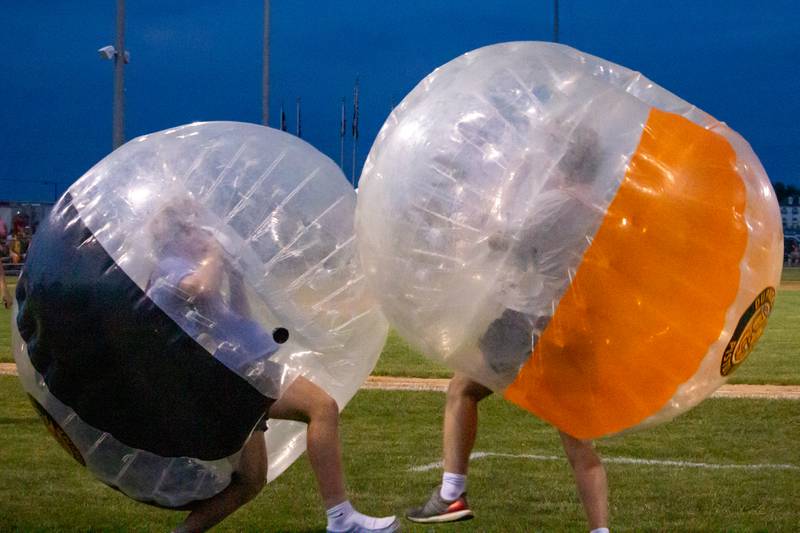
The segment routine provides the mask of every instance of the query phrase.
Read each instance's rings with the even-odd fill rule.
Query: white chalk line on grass
[[[685,468],[716,469],[761,470],[800,470],[800,466],[789,464],[728,464],[693,462],[673,460],[641,459],[625,457],[603,457],[603,463],[632,465],[659,466]],[[565,457],[548,455],[518,454],[477,451],[470,455],[470,461],[487,457],[499,457],[540,461],[565,461]],[[443,468],[443,461],[438,461],[433,463],[411,467],[408,471],[417,472],[423,472]]]

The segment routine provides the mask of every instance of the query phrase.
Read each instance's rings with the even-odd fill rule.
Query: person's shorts
[[[504,375],[517,372],[519,368],[530,356],[532,349],[532,329],[531,318],[527,315],[511,309],[505,309],[502,316],[492,322],[479,340],[479,347],[489,367],[499,375]]]

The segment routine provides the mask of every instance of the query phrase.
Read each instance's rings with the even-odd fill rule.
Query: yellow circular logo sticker
[[[773,308],[776,292],[773,287],[769,287],[761,292],[741,317],[731,340],[728,344],[722,358],[720,371],[722,376],[728,376],[747,358],[758,340],[762,335],[766,326],[768,318]]]

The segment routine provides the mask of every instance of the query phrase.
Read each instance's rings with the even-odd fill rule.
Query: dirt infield
[[[733,398],[779,399],[800,400],[800,386],[754,385],[724,385],[711,395],[712,397]],[[429,391],[442,392],[446,391],[449,379],[441,379],[378,376],[370,376],[362,386],[363,389],[397,390],[408,391]],[[0,363],[0,375],[17,375],[16,365],[12,363]]]
[[[0,375],[17,375],[17,371],[15,363],[0,363]]]
[[[747,398],[780,399],[800,400],[800,386],[754,385],[740,385],[724,385],[712,394],[712,397],[733,398]],[[449,379],[432,379],[397,377],[370,376],[361,388],[368,389],[423,391],[432,391],[445,392]]]

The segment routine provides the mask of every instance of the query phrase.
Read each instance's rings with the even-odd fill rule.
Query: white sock
[[[465,492],[467,479],[466,475],[447,472],[443,473],[440,495],[445,501],[452,501],[458,498]]]
[[[388,527],[396,520],[395,516],[379,518],[367,516],[356,511],[348,500],[347,500],[325,511],[328,519],[327,528],[330,531],[345,531],[356,525],[365,529],[380,529]]]
[[[597,528],[590,531],[590,533],[610,533],[609,528],[605,527],[600,527],[602,528]]]

